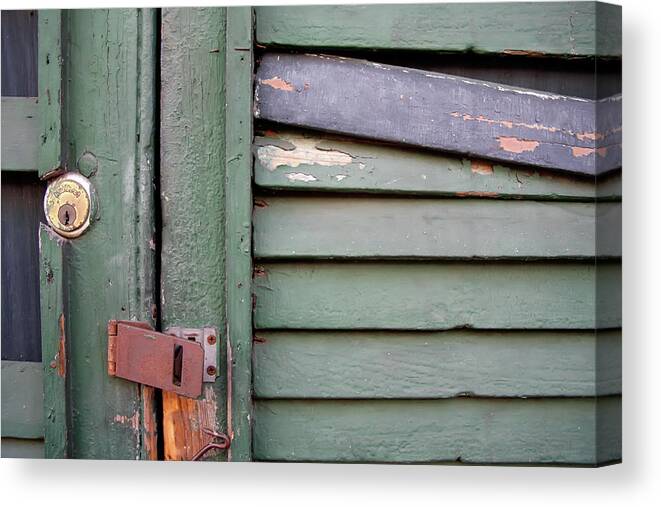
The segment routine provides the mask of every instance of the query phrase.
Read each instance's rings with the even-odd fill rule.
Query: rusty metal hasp
[[[108,324],[108,374],[193,398],[200,396],[202,389],[202,381],[215,381],[216,369],[216,334],[214,328],[204,328],[195,333],[190,329],[186,329],[187,333],[175,332],[168,334],[154,331],[148,323],[140,322],[111,320]],[[200,343],[199,337],[206,339],[206,343]],[[213,371],[208,367],[211,362],[214,366]]]

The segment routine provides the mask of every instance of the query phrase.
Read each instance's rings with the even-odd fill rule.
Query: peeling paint
[[[487,197],[492,198],[499,197],[499,193],[495,192],[485,191],[468,191],[464,192],[457,192],[456,195],[460,197]]]
[[[515,153],[532,152],[538,147],[540,143],[536,141],[521,139],[514,137],[506,137],[502,136],[498,138],[501,149],[508,152]]]
[[[60,314],[59,321],[59,334],[60,332],[57,359],[57,366],[58,376],[64,378],[66,375],[66,340],[65,323],[65,319],[64,314]]]
[[[118,414],[113,418],[114,422],[121,424],[130,426],[134,430],[137,432],[139,429],[139,413],[137,410],[131,417],[127,416]]]
[[[511,129],[517,127],[526,128],[532,130],[543,131],[552,133],[561,132],[574,136],[581,140],[585,139],[592,133],[586,133],[576,134],[571,131],[541,124],[532,124],[521,122],[516,122],[508,120],[496,120],[488,118],[483,115],[475,116],[464,113],[464,114],[455,111],[448,114],[456,118],[461,118],[465,121],[476,121],[486,123],[492,125],[497,125]]]
[[[603,139],[604,135],[598,132],[585,132],[581,133],[577,133],[576,136],[578,139],[583,141],[586,140],[590,140],[594,141],[598,140]]]
[[[295,147],[292,149],[285,149],[278,146],[270,145],[258,147],[257,156],[261,164],[265,166],[269,171],[273,171],[280,166],[297,167],[301,165],[344,166],[352,163],[353,159],[351,155],[340,151],[335,150],[319,149],[316,144],[320,141],[313,139],[295,138],[287,139]]]
[[[295,90],[294,86],[282,79],[276,76],[266,80],[260,80],[260,84],[263,84],[279,90],[286,91],[290,92]]]
[[[571,152],[572,150],[572,155],[575,157],[581,157],[588,156],[596,151],[592,148],[578,147],[572,147]]]
[[[335,175],[335,178],[338,182],[343,180],[349,176],[345,174],[337,174],[339,175]]]
[[[312,175],[303,173],[285,173],[285,175],[289,181],[294,182],[296,181],[301,182],[310,182],[317,181],[316,177]]]
[[[471,160],[471,172],[476,174],[485,175],[492,175],[494,171],[493,169],[493,165],[487,162],[483,161],[475,160]]]
[[[541,57],[546,55],[542,52],[538,51],[524,50],[510,49],[506,49],[501,52],[505,53],[503,54],[520,56]]]
[[[588,156],[596,152],[599,156],[604,157],[607,155],[608,148],[606,147],[596,148],[572,147],[571,151],[574,157],[581,157]]]

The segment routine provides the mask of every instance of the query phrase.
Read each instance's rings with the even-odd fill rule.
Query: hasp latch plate
[[[217,374],[216,361],[217,334],[213,328],[205,328],[197,330],[185,328],[175,328],[166,333],[156,332],[149,324],[142,322],[111,320],[108,325],[108,375],[119,377],[195,399],[201,395],[203,381],[214,381]],[[206,347],[195,339],[198,335],[205,340]],[[209,364],[213,364],[213,370],[209,368]]]

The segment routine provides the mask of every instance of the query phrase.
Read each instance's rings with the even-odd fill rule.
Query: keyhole
[[[75,209],[72,205],[68,204],[63,204],[58,211],[58,216],[60,223],[64,226],[69,226],[73,224],[76,218],[76,213]]]

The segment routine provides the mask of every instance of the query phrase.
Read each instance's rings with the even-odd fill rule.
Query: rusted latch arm
[[[203,376],[205,372],[205,353],[202,345],[194,340],[155,331],[149,324],[142,322],[111,320],[108,325],[108,374],[192,398],[198,398],[202,391]],[[214,337],[215,345],[215,331],[211,330],[208,334]],[[209,375],[212,380],[216,377]]]
[[[216,432],[208,428],[203,428],[202,431],[207,434],[211,436],[215,439],[219,440],[219,442],[212,441],[208,443],[197,452],[191,459],[193,461],[198,461],[208,452],[213,449],[223,450],[230,447],[230,441],[229,437],[225,434]]]

